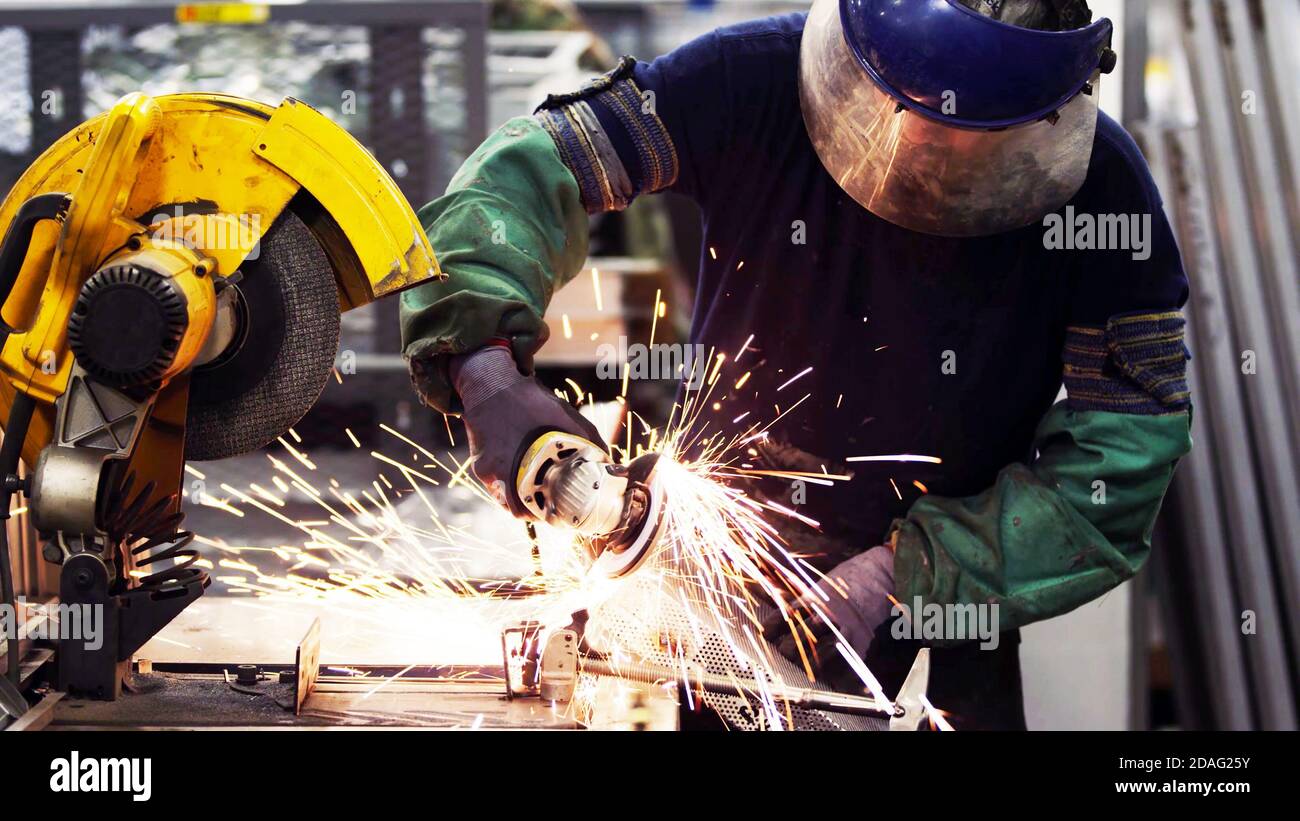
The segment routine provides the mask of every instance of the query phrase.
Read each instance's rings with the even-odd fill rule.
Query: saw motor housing
[[[180,489],[185,458],[219,458],[257,449],[286,431],[314,401],[329,374],[337,348],[339,313],[442,275],[424,231],[397,186],[363,146],[321,114],[292,98],[275,107],[226,95],[187,94],[153,97],[134,93],[62,137],[31,165],[0,207],[5,236],[0,252],[0,419],[7,419],[5,456],[32,466],[29,478],[5,480],[3,510],[14,491],[26,491],[46,559],[64,566],[61,595],[120,607],[119,645],[105,649],[120,664],[208,584],[202,571],[153,573],[148,601],[166,603],[150,615],[142,598],[128,608],[122,597],[143,584],[130,573],[131,554],[163,544],[179,523]],[[60,680],[65,689],[113,698],[121,676],[60,647]],[[16,473],[17,464],[4,464],[0,479]]]

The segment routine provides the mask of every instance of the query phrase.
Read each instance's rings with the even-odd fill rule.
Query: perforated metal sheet
[[[683,660],[712,674],[747,680],[758,679],[803,688],[810,686],[803,671],[786,660],[759,636],[745,630],[746,618],[728,618],[692,601],[686,585],[671,574],[642,571],[621,582],[617,592],[591,611],[586,633],[587,642],[597,652],[635,654],[642,663],[681,669]],[[748,731],[780,728],[803,730],[888,730],[888,720],[805,709],[786,709],[778,700],[775,710],[764,708],[760,699],[708,693],[702,697],[705,704],[718,712],[731,728]],[[759,650],[741,650],[764,646],[766,660],[751,667],[748,658],[760,658]],[[671,652],[674,647],[681,647],[680,653]]]

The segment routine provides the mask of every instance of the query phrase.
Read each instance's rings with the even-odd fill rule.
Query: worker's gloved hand
[[[601,447],[606,447],[595,427],[571,405],[561,400],[532,377],[520,374],[509,348],[493,345],[465,355],[454,357],[450,364],[450,376],[464,408],[463,417],[469,436],[474,473],[498,501],[519,518],[527,515],[513,488],[515,464],[524,449],[544,432],[561,431],[581,436]]]
[[[838,565],[826,575],[835,583],[820,580],[818,588],[826,597],[811,593],[786,607],[795,608],[817,641],[814,650],[801,628],[794,626],[800,633],[799,638],[817,677],[823,679],[840,670],[845,661],[835,646],[838,640],[821,615],[826,615],[861,658],[866,655],[877,629],[887,621],[893,605],[889,597],[894,593],[893,549],[883,544],[863,552]],[[773,609],[763,622],[764,636],[790,661],[802,667],[802,660],[790,625],[778,610]]]

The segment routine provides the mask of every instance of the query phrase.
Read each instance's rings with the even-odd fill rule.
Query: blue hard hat
[[[847,43],[869,76],[903,107],[950,126],[983,129],[1004,128],[1050,117],[1086,88],[1095,71],[1108,72],[1114,65],[1114,53],[1109,50],[1113,29],[1110,20],[1102,18],[1082,28],[1063,31],[1047,31],[1025,28],[986,17],[954,0],[839,0],[841,21]]]

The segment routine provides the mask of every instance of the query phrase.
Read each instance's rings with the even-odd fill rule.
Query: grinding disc
[[[244,277],[238,282],[242,330],[230,349],[211,363],[195,369],[191,378],[186,435],[186,459],[199,461],[226,458],[258,449],[282,435],[308,411],[319,396],[331,372],[338,347],[340,327],[338,296],[332,267],[320,243],[299,217],[286,209],[262,238],[259,257],[240,266]]]

